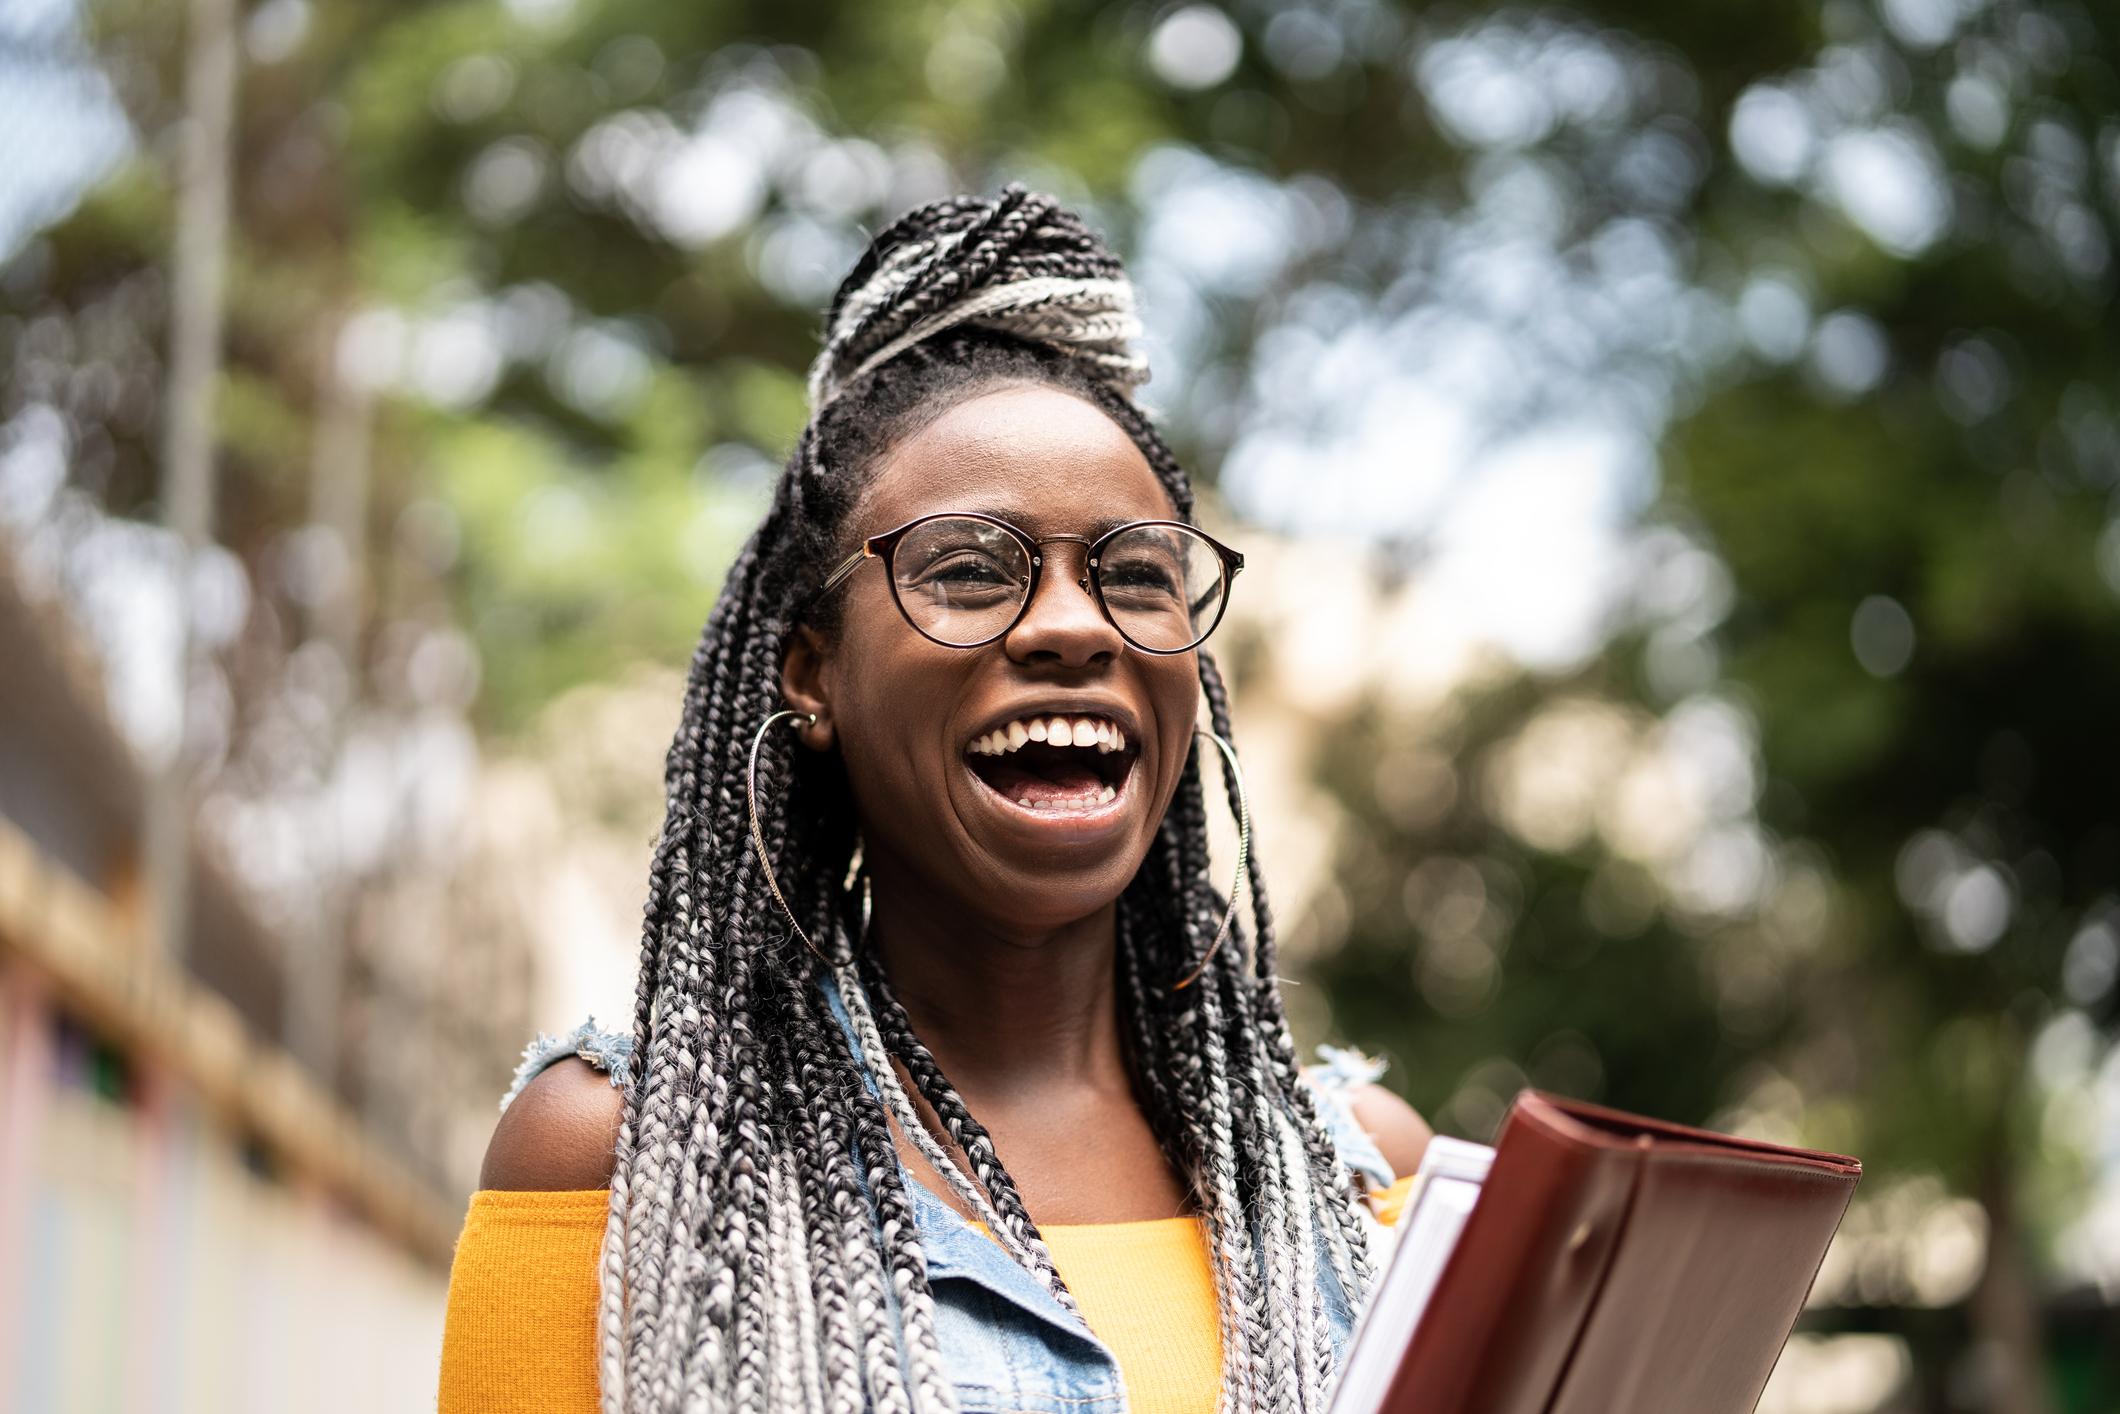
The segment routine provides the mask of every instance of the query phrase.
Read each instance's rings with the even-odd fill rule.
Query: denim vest
[[[919,1230],[934,1301],[938,1342],[964,1414],[1125,1414],[1127,1406],[1119,1364],[1109,1349],[996,1243],[900,1167]],[[1379,1188],[1393,1181],[1392,1169],[1353,1117],[1341,1093],[1351,1085],[1373,1080],[1382,1068],[1352,1051],[1319,1046],[1321,1064],[1306,1071],[1343,1163]],[[592,1018],[565,1036],[540,1035],[527,1049],[502,1108],[541,1070],[568,1055],[579,1055],[622,1087],[628,1078],[632,1038],[597,1029]],[[1316,1265],[1337,1364],[1343,1355],[1357,1315],[1336,1277],[1321,1235]],[[861,1053],[835,982],[828,976],[821,983],[855,1056]]]

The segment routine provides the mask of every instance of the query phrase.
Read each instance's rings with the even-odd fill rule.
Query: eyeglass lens
[[[998,525],[972,518],[942,517],[918,524],[899,541],[892,561],[899,604],[922,632],[941,642],[967,646],[990,640],[1008,629],[1023,605],[1031,577],[1031,562],[1022,544]],[[1222,558],[1206,537],[1180,526],[1146,525],[1128,529],[1105,544],[1093,573],[1109,617],[1122,634],[1141,648],[1163,652],[1180,651],[1198,642],[1216,623],[1227,588]]]

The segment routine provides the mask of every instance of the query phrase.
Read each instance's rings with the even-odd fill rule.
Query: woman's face
[[[840,625],[827,637],[804,631],[790,648],[785,678],[791,703],[821,715],[806,737],[813,747],[838,742],[861,821],[866,857],[879,879],[895,874],[1004,934],[1041,932],[1083,918],[1117,898],[1144,858],[1182,772],[1196,719],[1196,654],[1150,655],[1127,644],[1083,586],[1085,545],[1047,544],[1036,595],[1005,637],[972,650],[942,646],[914,631],[896,607],[883,565],[864,562],[842,586]],[[1103,411],[1049,386],[1011,384],[961,403],[897,445],[882,459],[850,517],[853,542],[938,511],[977,511],[1000,517],[1034,536],[1073,535],[1091,539],[1118,522],[1173,517],[1174,509],[1137,446]],[[1055,717],[1088,744],[1053,745]]]

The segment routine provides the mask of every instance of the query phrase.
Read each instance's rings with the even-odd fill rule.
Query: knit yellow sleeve
[[[438,1401],[438,1414],[595,1414],[598,1409],[596,1314],[598,1299],[598,1262],[610,1198],[609,1189],[550,1192],[481,1191],[474,1193],[454,1255],[447,1301]]]

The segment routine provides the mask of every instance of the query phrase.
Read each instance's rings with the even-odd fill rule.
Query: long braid
[[[719,725],[728,657],[743,640],[741,629],[753,602],[748,590],[757,562],[756,546],[770,527],[762,527],[730,572],[731,591],[718,604],[695,658],[682,727],[674,740],[668,761],[669,813],[656,854],[665,886],[651,888],[643,946],[642,981],[636,1002],[634,1055],[642,1057],[643,1098],[637,1114],[647,1122],[648,1164],[661,1168],[673,1134],[688,1126],[689,1083],[679,1072],[689,1072],[696,1046],[682,1043],[650,1058],[650,1029],[660,997],[699,995],[702,981],[693,945],[695,907],[692,850],[712,846],[697,802],[702,758]],[[620,1248],[638,1251],[642,1259],[629,1281],[637,1312],[652,1319],[669,1295],[662,1278],[676,1206],[667,1190],[658,1188],[643,1202],[625,1204],[626,1227],[618,1229],[622,1175],[632,1167],[635,1108],[629,1105],[622,1126],[614,1177],[613,1219],[606,1243],[605,1284],[612,1282]],[[666,1390],[676,1366],[670,1351],[633,1344],[631,1377]],[[604,1385],[613,1385],[619,1359],[615,1315],[605,1304]],[[666,965],[673,962],[681,975],[674,990],[661,986]]]
[[[728,1023],[723,1030],[715,1067],[717,1073],[726,1065],[735,1082],[729,1088],[729,1127],[735,1140],[728,1162],[731,1199],[722,1207],[722,1245],[732,1261],[739,1261],[741,1281],[727,1286],[739,1325],[734,1352],[729,1407],[742,1414],[761,1408],[764,1402],[767,1316],[773,1304],[763,1292],[769,1281],[769,1255],[765,1248],[766,1224],[758,1220],[767,1204],[762,1190],[772,1166],[761,1124],[766,1101],[759,1084],[765,1065],[762,1047],[749,1022],[758,1004],[751,984],[752,952],[741,945],[746,899],[755,876],[755,858],[747,855],[734,875],[729,920],[727,991]],[[752,1299],[736,1299],[739,1290]]]
[[[857,1182],[843,1134],[834,1125],[817,1122],[820,1114],[835,1112],[840,1104],[859,1106],[861,1096],[843,1046],[835,1050],[826,1044],[825,1026],[836,1027],[819,996],[805,1027],[795,1027],[796,1084],[786,1095],[801,1119],[798,1137],[808,1140],[807,1151],[825,1166],[819,1183],[802,1184],[805,1223],[814,1234],[818,1258],[813,1287],[823,1348],[819,1350],[826,1414],[858,1414],[865,1402],[855,1315],[847,1281],[845,1253],[859,1250],[868,1229],[867,1205]],[[834,1104],[816,1104],[827,1096]]]
[[[725,1154],[719,1140],[728,1121],[731,1036],[746,1010],[731,996],[722,1007],[680,1006],[672,1020],[671,1129],[688,1135],[676,1182],[670,1221],[679,1230],[696,1233],[705,1204],[703,1159]],[[735,1310],[742,1236],[740,1227],[746,1208],[741,1202],[723,1205],[725,1224],[719,1239],[725,1262],[706,1286],[691,1282],[683,1269],[665,1268],[661,1301],[669,1312],[667,1326],[683,1353],[677,1365],[661,1365],[653,1376],[667,1392],[673,1367],[681,1377],[690,1363],[707,1371],[706,1382],[720,1387],[726,1373],[722,1310]],[[734,937],[722,949],[702,950],[696,922],[676,940],[670,956],[685,996],[713,995],[724,987],[722,966],[740,964],[743,952]],[[699,901],[738,930],[742,921],[741,897],[752,861],[745,859],[735,873],[736,906],[723,908],[704,880],[694,879]],[[699,735],[711,742],[722,717],[723,694],[707,697]],[[748,1177],[740,1148],[725,1158],[732,1181],[742,1183]],[[734,648],[744,640],[732,633],[729,652],[713,665],[726,672],[738,669]],[[711,1307],[703,1335],[695,1341],[702,1302]],[[703,1077],[697,1060],[706,1058]]]
[[[861,979],[874,1003],[874,1014],[888,1055],[902,1062],[970,1166],[994,1229],[1040,1281],[1071,1313],[1080,1314],[1013,1182],[1007,1174],[986,1130],[974,1119],[916,1034],[903,1008],[870,954]]]
[[[1138,446],[1181,518],[1194,510],[1186,472],[1130,397],[1146,374],[1124,269],[1094,233],[1048,198],[1010,189],[997,200],[954,199],[914,211],[879,234],[834,299],[812,381],[813,415],[699,639],[665,768],[665,821],[650,858],[628,1076],[600,1274],[599,1363],[605,1413],[796,1410],[803,1414],[948,1414],[955,1406],[914,1209],[891,1133],[893,1119],[983,1216],[1009,1253],[1071,1310],[1072,1300],[994,1143],[938,1066],[871,958],[828,969],[798,941],[764,880],[745,815],[751,733],[780,703],[781,655],[818,582],[856,534],[850,514],[870,472],[915,422],[996,384],[1047,383],[1099,406]],[[1226,903],[1208,857],[1206,791],[1195,751],[1141,869],[1118,903],[1118,983],[1129,1062],[1150,1128],[1192,1188],[1212,1252],[1229,1414],[1322,1409],[1332,1371],[1316,1247],[1356,1301],[1369,1283],[1356,1199],[1302,1078],[1272,972],[1275,936],[1256,859],[1247,878],[1251,925],[1236,927],[1193,988],[1170,990],[1209,947]],[[759,831],[783,893],[811,937],[841,946],[859,830],[838,760],[801,750],[783,732],[759,756]],[[1226,692],[1210,658],[1200,655],[1200,682],[1216,732],[1229,736]],[[832,979],[856,1034],[851,1045],[822,985]],[[921,1123],[913,1092],[939,1119],[950,1150]],[[807,622],[833,627],[829,601]]]
[[[1166,1025],[1174,1044],[1172,1072],[1182,1089],[1186,1113],[1197,1130],[1196,1144],[1202,1154],[1224,1346],[1225,1374],[1231,1408],[1244,1411],[1273,1408],[1264,1383],[1279,1364],[1271,1350],[1270,1274],[1258,1249],[1255,1233],[1247,1193],[1267,1188],[1255,1177],[1247,1181],[1247,1159],[1255,1165],[1258,1151],[1245,1145],[1249,1111],[1234,1100],[1226,1011],[1221,1000],[1223,978],[1243,949],[1240,927],[1205,976],[1180,994]],[[1169,934],[1179,944],[1151,963],[1160,979],[1191,970],[1198,954],[1205,951],[1218,924],[1222,901],[1209,879],[1204,794],[1196,750],[1165,818],[1176,873],[1171,886],[1181,925]]]
[[[1255,1099],[1261,1090],[1245,1061],[1251,1024],[1241,1007],[1231,1006],[1243,948],[1241,926],[1199,983],[1179,994],[1178,1010],[1163,1028],[1180,1043],[1172,1073],[1190,1088],[1187,1111],[1204,1123],[1193,1148],[1204,1148],[1211,1204],[1208,1208],[1224,1334],[1227,1403],[1233,1410],[1298,1408],[1298,1388],[1288,1380],[1294,1351],[1276,1314],[1299,1308],[1304,1293],[1294,1289],[1296,1267],[1276,1245],[1283,1234],[1268,1226],[1254,1236],[1252,1214],[1285,1212],[1270,1154],[1258,1133]],[[1169,809],[1165,832],[1175,872],[1168,887],[1185,912],[1183,927],[1172,932],[1184,945],[1152,963],[1161,979],[1190,969],[1215,935],[1226,901],[1208,878],[1204,792],[1195,759]],[[1140,989],[1145,1001],[1153,1006],[1158,990]]]
[[[1264,1045],[1279,1087],[1293,1111],[1306,1149],[1313,1182],[1340,1201],[1328,1204],[1327,1237],[1339,1277],[1353,1302],[1364,1300],[1374,1280],[1367,1249],[1367,1231],[1360,1218],[1361,1197],[1350,1169],[1338,1161],[1308,1085],[1299,1082],[1299,1063],[1275,976],[1277,940],[1257,850],[1247,854],[1247,892],[1253,906],[1255,963],[1252,1004],[1257,1033]],[[1234,740],[1226,687],[1213,657],[1200,654],[1200,673],[1213,729],[1227,740]],[[1232,809],[1238,808],[1234,781],[1227,789]]]

